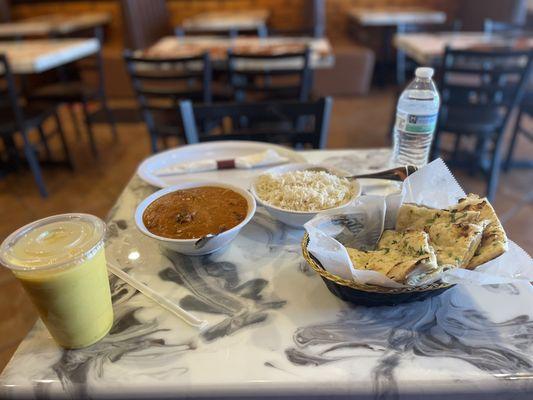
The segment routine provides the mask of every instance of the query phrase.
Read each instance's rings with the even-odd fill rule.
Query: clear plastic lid
[[[6,238],[0,247],[0,263],[11,269],[24,271],[33,270],[42,270],[61,267],[70,264],[82,261],[91,256],[102,246],[106,227],[104,222],[96,216],[86,214],[72,213],[48,217],[31,223],[19,229]]]

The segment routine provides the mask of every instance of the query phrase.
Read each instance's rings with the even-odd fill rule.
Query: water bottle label
[[[410,133],[429,134],[433,133],[435,129],[437,120],[437,113],[432,115],[417,115],[409,114],[401,112],[397,112],[396,123],[396,129],[401,131]]]

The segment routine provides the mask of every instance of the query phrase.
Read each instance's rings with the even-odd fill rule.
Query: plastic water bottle
[[[393,142],[393,164],[398,165],[409,165],[422,166],[427,164],[437,120],[440,103],[440,97],[432,78],[434,72],[432,68],[420,67],[415,70],[415,78],[402,93],[398,101]]]

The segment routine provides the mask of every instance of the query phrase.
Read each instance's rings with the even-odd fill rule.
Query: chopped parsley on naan
[[[355,269],[372,270],[382,273],[392,280],[400,283],[410,285],[415,285],[428,278],[431,275],[439,271],[434,250],[428,243],[428,235],[422,231],[411,231],[405,232],[385,231],[382,236],[375,251],[364,251],[348,248],[348,253]]]
[[[451,209],[460,212],[480,212],[480,218],[489,221],[483,232],[481,241],[472,258],[466,268],[472,269],[499,256],[507,251],[508,247],[508,240],[502,225],[499,220],[493,208],[486,198],[479,198],[479,196],[470,193],[465,199],[461,199],[457,205]]]

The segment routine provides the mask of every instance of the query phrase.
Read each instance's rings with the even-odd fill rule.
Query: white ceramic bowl
[[[206,181],[184,181],[184,182],[162,189],[149,196],[140,203],[137,208],[135,214],[135,222],[138,228],[143,234],[156,240],[164,247],[170,250],[189,255],[203,255],[212,253],[222,248],[228,244],[236,237],[239,232],[252,218],[256,210],[256,202],[249,192],[233,185],[218,182]],[[174,239],[162,237],[151,233],[145,226],[142,218],[145,210],[153,201],[167,194],[178,190],[192,188],[201,187],[204,186],[210,186],[230,189],[240,194],[247,200],[248,210],[246,217],[241,223],[230,229],[221,233],[210,239],[206,243],[203,247],[197,248],[195,244],[200,239]]]
[[[354,195],[349,201],[339,206],[319,211],[297,211],[287,210],[270,204],[262,200],[257,194],[255,188],[256,179],[253,183],[250,190],[258,203],[265,207],[271,216],[289,226],[299,228],[309,221],[319,213],[323,211],[338,210],[347,206],[356,198],[361,194],[361,187],[357,180],[353,180]],[[339,176],[345,176],[349,175],[347,172],[322,164],[296,163],[294,164],[287,164],[272,168],[262,173],[263,174],[270,173],[274,174],[308,169],[314,167],[321,167],[326,168],[329,172]]]

